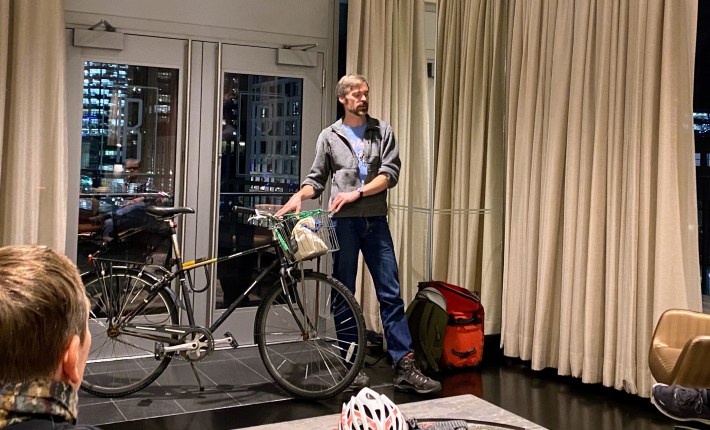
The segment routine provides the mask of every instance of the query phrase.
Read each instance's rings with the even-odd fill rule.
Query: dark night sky
[[[698,0],[698,19],[696,49],[696,56],[694,80],[695,82],[693,108],[694,112],[710,112],[710,1],[706,0]]]

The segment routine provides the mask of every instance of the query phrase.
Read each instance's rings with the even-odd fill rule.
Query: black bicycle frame
[[[188,319],[189,327],[196,327],[193,308],[189,295],[190,291],[193,287],[192,279],[185,274],[193,270],[207,265],[214,264],[273,248],[278,258],[262,271],[251,284],[225,311],[208,329],[212,334],[224,322],[245,299],[252,290],[267,274],[271,273],[280,265],[282,270],[287,266],[284,252],[277,240],[273,240],[271,243],[247,250],[225,256],[208,259],[200,259],[183,263],[177,238],[176,223],[171,219],[163,220],[168,223],[171,229],[171,238],[175,257],[172,265],[179,268],[175,271],[164,270],[167,272],[159,282],[151,286],[147,296],[140,305],[122,319],[124,321],[130,321],[142,312],[152,302],[163,288],[170,290],[170,285],[175,278],[179,279],[180,285],[180,292],[184,300],[184,304]],[[141,333],[130,332],[131,335],[148,339],[162,341],[172,344],[179,344],[180,340],[159,337]],[[130,232],[126,237],[137,233],[148,227],[144,226]],[[167,325],[160,325],[164,327],[170,327]]]

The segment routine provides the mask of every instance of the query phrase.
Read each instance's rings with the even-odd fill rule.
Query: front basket
[[[283,220],[275,226],[279,243],[284,251],[289,262],[293,263],[319,257],[329,252],[337,251],[339,247],[333,222],[328,212],[319,209],[317,210],[286,215]]]

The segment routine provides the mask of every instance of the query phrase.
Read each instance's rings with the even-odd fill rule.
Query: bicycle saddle
[[[187,207],[164,207],[150,206],[146,208],[146,213],[157,218],[169,218],[181,214],[191,214],[196,213],[194,209]]]

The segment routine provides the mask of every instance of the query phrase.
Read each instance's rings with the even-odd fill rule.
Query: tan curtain
[[[67,142],[65,104],[65,80],[64,75],[65,51],[63,2],[52,0],[0,0],[0,113],[0,245],[28,243],[38,243],[63,251],[65,246],[67,183]]]
[[[652,382],[647,363],[648,346],[656,322],[664,309],[676,307],[700,310],[700,295],[692,108],[692,93],[697,4],[694,0],[550,0],[543,2],[513,1],[510,13],[509,41],[508,136],[502,341],[506,355],[530,360],[534,369],[554,367],[562,374],[648,396]]]
[[[433,278],[456,284],[480,292],[486,315],[485,322],[486,334],[500,333],[502,284],[503,216],[505,181],[505,143],[504,126],[505,104],[505,53],[507,2],[496,0],[440,0],[438,4],[437,58],[435,124],[436,163],[434,201]]]
[[[402,167],[398,186],[389,191],[389,221],[397,254],[402,294],[406,304],[413,296],[417,282],[424,279],[428,258],[426,247],[428,225],[430,144],[426,92],[426,65],[424,39],[424,0],[350,0],[348,6],[348,20],[347,73],[361,73],[367,78],[370,86],[370,115],[389,122],[392,126],[399,144]],[[369,327],[380,331],[379,309],[370,277],[364,270],[361,261],[357,291]]]

